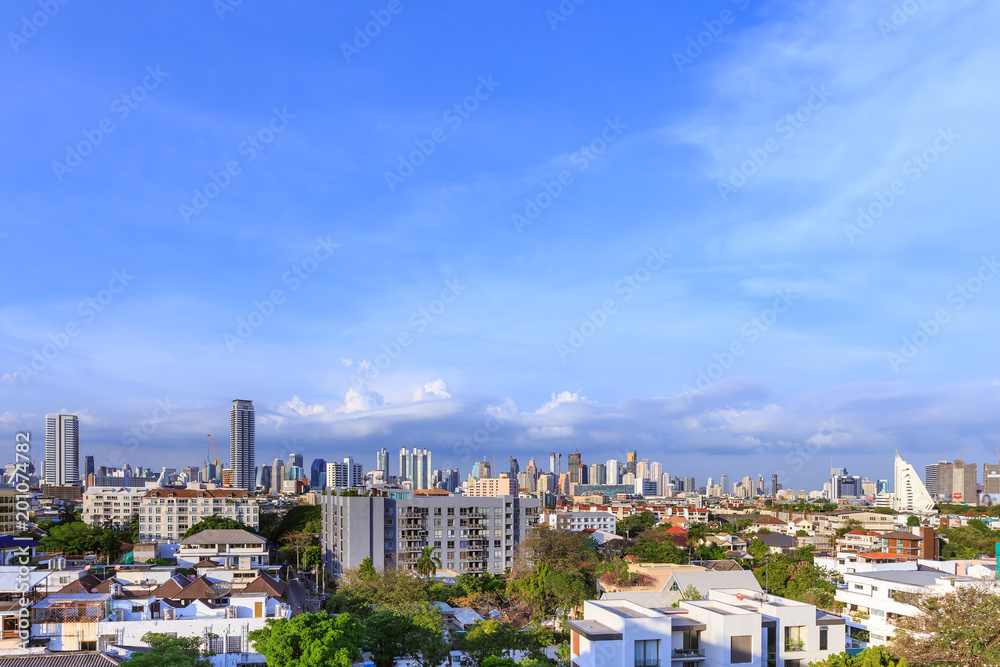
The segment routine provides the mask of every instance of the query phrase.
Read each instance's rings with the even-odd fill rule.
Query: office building
[[[550,454],[550,473],[558,479],[562,471],[562,454],[554,452]]]
[[[992,494],[1000,494],[1000,464],[984,464],[983,471],[983,493]]]
[[[302,453],[291,453],[289,456],[289,467],[293,466],[301,468],[305,467],[304,466],[304,461]]]
[[[893,503],[895,511],[910,512],[922,514],[931,514],[934,510],[935,504],[934,500],[920,480],[914,468],[902,459],[897,451],[895,456],[894,467],[894,496]]]
[[[90,475],[95,474],[95,460],[93,455],[88,455],[84,457],[84,468],[82,478],[84,479],[88,479]]]
[[[627,452],[627,458],[626,462],[625,473],[629,473],[636,476],[637,470],[637,451]]]
[[[318,490],[325,487],[326,475],[326,461],[321,458],[313,459],[310,469],[310,488],[314,490]]]
[[[474,480],[485,479],[492,477],[492,471],[491,464],[487,461],[477,461],[473,466],[472,475]]]
[[[326,464],[326,489],[357,487],[363,486],[365,482],[365,478],[363,470],[363,465],[354,462],[353,457],[347,457],[341,462],[331,462]]]
[[[730,495],[731,491],[730,483],[728,474],[723,473],[720,478],[720,483],[721,491],[722,495],[726,496]]]
[[[271,493],[282,493],[282,483],[284,480],[284,462],[280,459],[276,458],[272,464],[271,483]]]
[[[255,453],[255,420],[254,407],[252,401],[238,399],[233,401],[231,412],[231,460],[232,477],[231,484],[233,488],[254,491]]]
[[[772,474],[771,483],[771,493],[772,497],[777,497],[779,491],[781,487],[778,481],[778,474]]]
[[[359,567],[365,558],[370,558],[376,570],[395,568],[412,572],[425,546],[432,546],[444,569],[460,573],[483,573],[500,574],[513,565],[514,550],[522,537],[537,526],[539,517],[539,500],[521,499],[512,496],[480,497],[450,495],[420,495],[401,489],[386,491],[386,495],[354,497],[330,494],[322,497],[322,550],[327,572],[337,578],[346,570]]]
[[[937,498],[937,471],[938,463],[934,463],[925,465],[924,485],[926,489],[931,496]],[[939,463],[947,463],[944,461],[940,461]]]
[[[272,483],[271,479],[272,469],[270,466],[264,465],[262,466],[257,466],[256,471],[257,471],[255,483],[256,483],[256,488],[266,492],[270,490]]]
[[[519,464],[517,460],[514,456],[510,456],[509,459],[510,463],[508,475],[510,478],[516,480],[520,471]]]
[[[974,464],[967,464],[960,459],[953,462],[938,462],[937,467],[936,487],[937,491],[937,498],[945,502],[960,504],[978,504],[978,467]]]
[[[51,414],[45,416],[46,428],[46,435],[45,439],[46,451],[44,477],[46,484],[50,486],[71,486],[80,484],[79,463],[79,423],[77,415],[57,414]]]

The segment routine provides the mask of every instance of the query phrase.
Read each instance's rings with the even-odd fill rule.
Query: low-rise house
[[[247,531],[235,529],[206,530],[182,539],[176,555],[178,566],[193,567],[209,559],[223,567],[251,570],[268,565],[270,557],[266,539]]]
[[[873,551],[879,544],[882,534],[876,531],[858,530],[851,530],[836,540],[836,547],[838,551]]]
[[[759,540],[769,548],[770,553],[777,554],[789,554],[794,552],[798,546],[798,542],[796,538],[786,535],[775,533],[769,534],[757,535],[755,539]]]
[[[952,591],[956,586],[969,585],[977,581],[969,577],[957,576],[912,562],[894,564],[900,568],[877,571],[848,573],[843,575],[847,587],[836,592],[835,599],[845,605],[845,618],[850,619],[852,626],[863,629],[869,633],[870,645],[883,645],[895,634],[897,620],[901,617],[915,616],[918,612],[917,608],[908,602],[911,595],[940,595]]]
[[[818,611],[814,606],[745,589],[711,589],[704,600],[680,601],[677,608],[652,607],[626,600],[585,601],[583,619],[569,622],[571,661],[578,667],[657,667],[670,664],[678,667],[723,666],[750,664],[798,667],[843,651],[845,646],[845,625],[843,619]]]
[[[605,511],[556,511],[552,512],[545,512],[539,521],[545,523],[550,527],[559,530],[564,530],[574,532],[580,532],[584,530],[598,530],[615,533],[616,529],[616,518],[613,513]]]

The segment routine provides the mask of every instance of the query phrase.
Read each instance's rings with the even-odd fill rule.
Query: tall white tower
[[[46,452],[44,478],[47,485],[56,486],[71,486],[80,484],[79,469],[79,423],[77,415],[51,414],[45,416],[46,424]]]
[[[253,402],[249,400],[238,399],[233,401],[231,412],[231,454],[232,484],[233,488],[251,491],[255,491],[255,416]]]

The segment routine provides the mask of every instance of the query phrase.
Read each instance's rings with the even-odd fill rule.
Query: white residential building
[[[202,561],[210,560],[222,567],[248,570],[269,564],[269,553],[266,539],[243,530],[204,530],[181,540],[176,556],[178,565],[184,567],[192,567]]]
[[[218,488],[210,484],[188,484],[186,489],[154,489],[146,491],[139,508],[139,540],[144,541],[177,542],[189,528],[208,516],[219,516],[236,520],[253,529],[259,528],[259,503],[252,493],[245,490],[229,488]]]
[[[616,517],[613,513],[606,511],[551,511],[543,514],[541,522],[555,529],[577,532],[585,530],[597,530],[616,533]]]
[[[82,514],[82,521],[91,525],[100,526],[128,526],[134,518],[138,518],[142,500],[148,490],[144,488],[124,487],[96,487],[90,487],[83,493]]]
[[[871,645],[884,645],[895,633],[895,621],[902,617],[915,616],[918,612],[917,608],[903,601],[911,594],[932,595],[949,593],[956,586],[973,584],[975,580],[969,577],[952,575],[911,562],[912,563],[895,563],[900,569],[843,574],[847,587],[836,592],[835,599],[846,606],[845,617],[852,619],[852,625],[868,631]]]
[[[77,415],[57,414],[50,414],[45,416],[46,431],[45,440],[45,458],[44,481],[48,486],[67,486],[80,484],[79,467],[79,421]]]
[[[355,463],[352,457],[347,457],[341,462],[330,462],[326,464],[326,489],[364,486],[365,482],[365,477],[362,464]]]
[[[585,601],[583,620],[568,621],[572,662],[579,667],[658,667],[663,664],[678,667],[726,667],[733,665],[801,667],[845,650],[845,624],[843,619],[818,611],[811,605],[743,589],[712,589],[705,600],[679,602],[677,608],[651,608],[626,600]]]

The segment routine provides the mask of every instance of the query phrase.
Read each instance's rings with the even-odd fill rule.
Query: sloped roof
[[[891,531],[893,532],[888,532],[881,535],[882,538],[891,539],[922,540],[923,539],[921,535],[902,531]]]
[[[180,541],[180,545],[236,544],[257,543],[259,544],[266,543],[266,539],[244,530],[234,529],[214,529],[210,530],[205,530],[185,538]]]
[[[677,572],[672,575],[671,580],[676,582],[680,591],[685,590],[689,585],[693,585],[703,596],[707,596],[708,591],[713,589],[742,588],[754,591],[761,591],[762,589],[751,570],[742,570],[736,571],[720,571],[710,570],[699,572]],[[672,586],[669,580],[666,585],[667,590]]]
[[[58,590],[55,594],[65,594],[90,593],[92,589],[99,587],[103,580],[91,574],[87,573]],[[105,593],[110,591],[101,591]]]
[[[678,592],[666,590],[659,591],[641,591],[631,592],[627,591],[605,592],[601,597],[602,600],[622,600],[634,603],[644,607],[654,609],[670,607],[679,600],[681,596]]]
[[[265,593],[274,597],[284,597],[287,590],[287,584],[270,576],[262,571],[252,582],[242,589],[242,593]]]
[[[672,535],[685,535],[689,532],[683,528],[676,525],[664,531],[665,534]]]
[[[778,518],[773,516],[765,515],[753,521],[753,525],[785,525],[787,522]]]
[[[789,536],[772,533],[771,534],[759,535],[755,538],[770,547],[787,548],[795,547],[798,543],[796,538]]]
[[[182,591],[185,587],[191,583],[190,580],[180,575],[175,574],[153,591],[152,595],[159,599],[169,599],[173,598]]]
[[[219,566],[218,563],[210,559],[203,559],[197,563],[192,567],[197,568],[214,568]]]
[[[211,592],[213,585],[204,575],[192,581],[172,598],[178,600],[196,600],[200,599],[205,600],[215,597]]]
[[[0,666],[5,667],[106,667],[121,664],[125,659],[111,656],[95,651],[87,651],[83,652],[66,652],[35,654],[7,655],[0,656]]]

